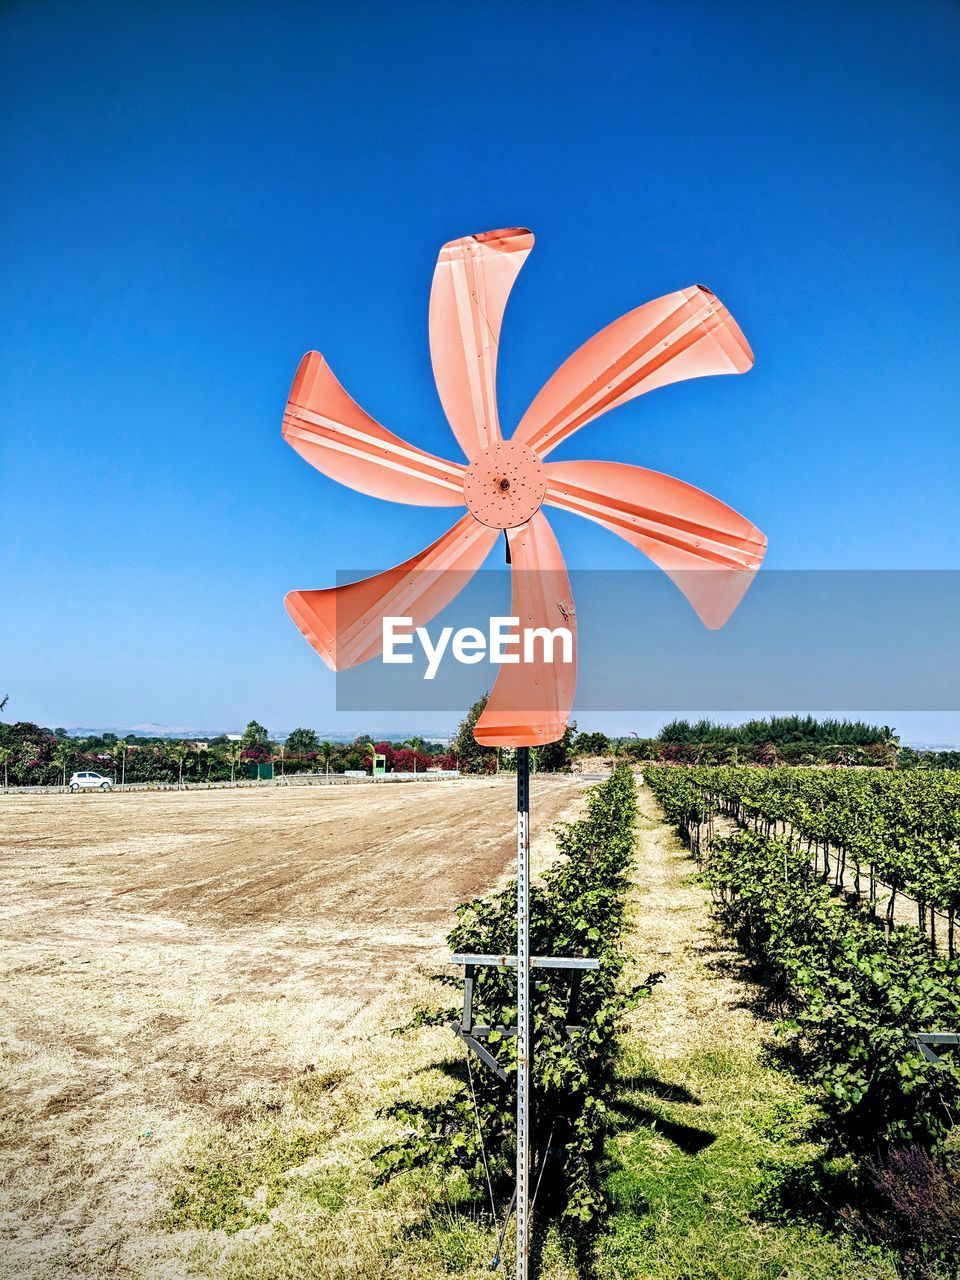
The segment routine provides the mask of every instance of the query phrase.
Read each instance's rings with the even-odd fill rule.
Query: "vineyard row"
[[[872,1148],[878,1143],[910,1140],[936,1143],[951,1126],[960,1108],[960,1073],[926,1061],[914,1038],[917,1033],[960,1030],[960,960],[934,954],[916,928],[884,925],[847,905],[844,897],[817,872],[805,848],[750,828],[704,841],[710,810],[701,770],[669,767],[649,768],[646,777],[670,821],[677,825],[699,855],[724,925],[767,978],[771,1002],[781,1015],[780,1031],[794,1047],[810,1078],[820,1084],[836,1141],[849,1153]]]
[[[924,775],[787,768],[770,769],[707,767],[685,770],[692,809],[699,813],[698,821],[710,821],[717,812],[765,834],[804,846],[824,876],[843,886],[849,868],[857,897],[862,896],[862,881],[867,881],[867,898],[872,914],[876,911],[878,886],[891,889],[886,906],[887,927],[894,924],[897,893],[917,902],[916,922],[936,950],[941,941],[951,957],[957,953],[956,922],[960,909],[960,771]],[[938,940],[938,924],[946,936]]]

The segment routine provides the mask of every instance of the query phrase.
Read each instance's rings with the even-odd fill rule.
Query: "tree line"
[[[0,775],[4,786],[64,785],[73,771],[92,770],[113,776],[118,783],[187,783],[236,781],[257,773],[258,766],[271,764],[275,775],[371,770],[373,750],[384,756],[387,772],[424,772],[439,769],[481,774],[515,770],[515,752],[480,746],[472,732],[488,700],[485,695],[470,708],[448,746],[416,735],[405,740],[374,740],[364,734],[347,743],[323,739],[311,728],[297,727],[282,741],[272,739],[263,724],[252,719],[239,739],[222,734],[204,741],[110,733],[71,737],[64,728],[49,729],[30,722],[0,723]],[[712,765],[827,765],[896,768],[960,768],[960,751],[920,751],[900,746],[898,736],[890,726],[807,716],[778,716],[732,725],[706,720],[671,720],[655,737],[611,736],[599,731],[580,732],[573,721],[560,740],[534,751],[534,768],[543,772],[568,771],[575,762],[589,759]]]
[[[237,781],[256,774],[259,765],[272,764],[275,775],[317,773],[341,774],[349,770],[371,770],[372,746],[386,757],[390,770],[423,772],[436,768],[456,768],[455,759],[444,746],[416,737],[404,742],[372,742],[367,734],[347,743],[322,740],[312,728],[296,728],[282,742],[272,739],[264,726],[253,719],[238,739],[220,735],[206,740],[140,736],[131,734],[121,737],[111,732],[77,737],[68,735],[64,728],[49,729],[28,721],[0,725],[0,772],[4,786],[65,785],[73,771],[92,770],[114,778],[117,783],[192,783]]]

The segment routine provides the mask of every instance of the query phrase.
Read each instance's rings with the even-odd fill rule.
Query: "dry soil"
[[[0,797],[0,849],[6,893],[0,913],[0,1046],[3,1054],[0,1101],[0,1274],[21,1279],[132,1273],[119,1260],[131,1233],[148,1229],[156,1214],[156,1173],[194,1133],[232,1116],[322,1065],[350,1038],[352,1023],[415,967],[438,967],[455,905],[489,888],[510,871],[514,850],[514,784],[508,779],[382,786]],[[541,860],[549,855],[551,823],[578,813],[584,782],[568,779],[534,781],[532,807]]]

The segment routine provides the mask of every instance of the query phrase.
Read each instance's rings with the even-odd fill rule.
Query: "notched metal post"
[[[530,1071],[529,984],[529,747],[517,747],[517,1067],[516,1210],[516,1280],[527,1280],[529,1256],[529,1093]]]

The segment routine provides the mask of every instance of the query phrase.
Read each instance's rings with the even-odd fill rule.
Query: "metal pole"
[[[518,747],[517,752],[517,1098],[516,1173],[516,1280],[527,1280],[529,1253],[529,1145],[530,1035],[529,1000],[529,800],[530,764],[528,747]]]

